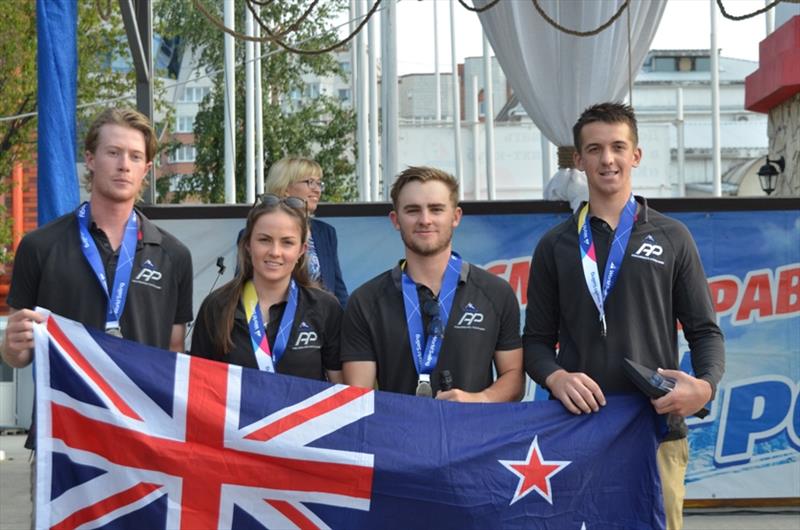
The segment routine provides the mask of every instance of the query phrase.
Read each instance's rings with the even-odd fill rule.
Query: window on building
[[[320,93],[320,83],[308,83],[305,87],[304,95],[309,98],[315,98],[319,97]]]
[[[680,72],[689,72],[694,70],[693,58],[692,57],[679,57],[677,60],[677,70]]]
[[[169,188],[168,188],[170,192],[175,192],[179,190],[179,186],[181,181],[186,178],[191,176],[191,174],[174,174],[169,177]]]
[[[194,145],[188,145],[184,144],[179,147],[172,152],[169,157],[169,163],[194,162],[196,159],[196,149]]]
[[[206,95],[210,92],[210,87],[190,87],[188,86],[184,88],[183,96],[180,101],[183,102],[193,103],[197,103],[201,102]]]
[[[343,73],[348,74],[351,72],[351,63],[348,61],[341,61],[340,60],[339,65]]]
[[[175,132],[182,133],[189,133],[193,131],[194,116],[178,116],[176,119],[176,128]]]
[[[674,57],[655,57],[653,61],[653,71],[660,72],[674,72],[676,69],[676,62]]]
[[[695,65],[694,70],[697,71],[710,72],[710,57],[696,57],[695,60]]]
[[[338,92],[338,96],[340,101],[342,102],[346,102],[350,101],[351,95],[351,90],[349,89],[339,89]]]

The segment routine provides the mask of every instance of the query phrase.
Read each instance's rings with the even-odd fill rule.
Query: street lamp
[[[779,159],[771,160],[767,157],[766,162],[757,172],[761,188],[768,196],[775,190],[778,177],[785,169],[785,160],[782,155]],[[776,164],[780,169],[779,171],[775,166]]]

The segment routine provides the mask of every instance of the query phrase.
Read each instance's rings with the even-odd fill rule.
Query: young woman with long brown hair
[[[306,262],[308,219],[305,200],[295,197],[282,197],[267,193],[248,214],[245,230],[238,244],[238,264],[240,273],[232,280],[209,295],[201,305],[193,333],[190,353],[197,356],[268,371],[334,382],[342,382],[339,354],[339,334],[342,310],[335,297],[321,289],[310,280]]]

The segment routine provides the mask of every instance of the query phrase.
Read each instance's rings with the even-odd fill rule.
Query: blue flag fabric
[[[76,122],[77,50],[76,32],[77,22],[77,2],[73,0],[37,0],[38,103],[38,222],[40,226],[76,208],[79,202],[78,182],[76,168]]]
[[[36,327],[37,389],[37,526],[73,529],[84,524],[107,528],[275,528],[408,529],[412,528],[641,529],[665,528],[655,455],[660,424],[648,401],[638,396],[612,396],[600,413],[573,417],[559,403],[471,404],[449,403],[267,373],[144,347],[51,315],[46,323]]]

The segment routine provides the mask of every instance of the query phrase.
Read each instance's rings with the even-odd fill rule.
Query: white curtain
[[[628,92],[629,74],[628,16],[630,16],[630,67],[634,80],[643,62],[662,16],[667,0],[630,0],[629,13],[625,12],[609,27],[596,35],[585,37],[572,36],[551,26],[536,10],[531,0],[500,0],[496,5],[479,15],[482,25],[512,88],[530,117],[546,137],[557,146],[569,146],[573,144],[571,129],[582,111],[593,104],[605,101],[622,101]],[[608,20],[623,4],[625,0],[539,0],[539,4],[548,16],[566,28],[578,31],[593,30]],[[572,186],[583,177],[582,172],[561,172],[555,176]],[[472,0],[476,7],[484,7],[490,0]],[[560,189],[548,183],[548,188]]]

